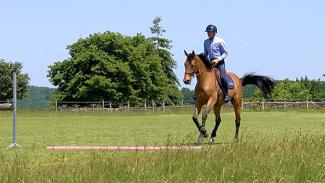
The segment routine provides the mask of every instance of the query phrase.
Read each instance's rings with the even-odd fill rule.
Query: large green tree
[[[12,99],[12,76],[13,72],[16,72],[17,76],[17,98],[21,99],[25,96],[27,95],[28,89],[28,85],[29,79],[28,74],[25,74],[21,71],[23,67],[22,63],[18,62],[5,62],[5,60],[1,59],[0,60],[0,101],[5,101],[11,99]]]
[[[173,70],[177,68],[177,64],[175,60],[173,59],[173,55],[170,50],[172,47],[171,42],[172,44],[172,41],[163,37],[163,33],[167,32],[166,31],[160,24],[162,20],[162,18],[158,16],[154,18],[152,27],[150,27],[151,32],[153,35],[153,37],[149,38],[153,41],[156,46],[157,51],[162,65],[165,76],[167,78],[166,83],[167,81],[167,86],[165,89],[168,93],[167,97],[170,100],[180,99],[181,93],[178,87],[179,85],[178,79]]]
[[[274,89],[272,96],[273,99],[286,100],[292,101],[297,100],[301,100],[303,101],[309,98],[310,100],[311,96],[311,93],[310,95],[309,90],[302,82],[296,81],[289,81],[289,79],[286,79],[278,83]]]
[[[164,72],[163,66],[161,63],[160,57],[152,40],[147,38],[141,34],[134,36],[124,36],[119,33],[109,32],[93,34],[86,38],[80,40],[67,47],[72,58],[57,62],[49,67],[48,76],[51,83],[58,87],[53,99],[58,100],[80,101],[89,100],[107,100],[120,102],[124,102],[128,100],[134,102],[146,100],[152,100],[160,101],[164,100],[169,96],[173,95],[170,90],[166,90],[169,86],[167,75]]]

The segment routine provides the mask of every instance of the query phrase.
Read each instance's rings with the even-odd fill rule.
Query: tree
[[[157,51],[160,58],[164,73],[167,79],[166,81],[168,85],[166,89],[170,95],[166,96],[169,101],[177,100],[180,98],[181,94],[178,87],[179,85],[178,79],[173,70],[177,68],[177,64],[175,60],[171,57],[173,56],[171,52],[170,53],[171,46],[172,48],[171,43],[172,41],[168,39],[162,37],[166,30],[161,27],[160,24],[162,20],[161,17],[155,17],[153,21],[153,25],[154,26],[150,27],[151,32],[154,36],[150,38],[156,46]]]
[[[303,83],[295,81],[289,81],[289,79],[286,79],[278,83],[274,89],[272,96],[273,99],[288,100],[292,101],[295,100],[299,100],[301,101],[306,100],[306,99],[311,97],[311,96],[308,89],[307,89]]]
[[[166,96],[173,95],[170,90],[166,90],[168,87],[168,79],[165,74],[156,48],[151,39],[146,38],[141,34],[131,37],[108,31],[104,33],[93,34],[84,39],[80,39],[68,47],[71,58],[57,62],[49,67],[48,76],[50,81],[53,85],[58,87],[54,94],[53,100],[83,101],[86,100],[106,100],[120,102],[124,102],[128,100],[135,102],[145,100],[152,100],[160,101],[164,100]]]
[[[17,76],[17,99],[21,99],[27,95],[28,89],[28,85],[29,79],[28,74],[23,74],[21,71],[23,66],[22,63],[18,62],[13,62],[15,63],[10,62],[6,62],[2,59],[0,59],[0,101],[4,101],[12,98],[12,76],[13,72],[16,72]]]
[[[163,33],[164,33],[167,31],[164,29],[159,25],[163,18],[156,16],[153,21],[153,26],[151,27],[150,28],[151,33],[155,35],[156,36],[150,38],[154,41],[154,42],[158,51],[159,49],[164,48],[170,49],[171,47],[170,45],[171,41],[167,39],[163,38],[162,37]]]
[[[183,87],[181,90],[181,92],[183,96],[184,103],[190,104],[194,104],[195,103],[194,96],[195,98],[195,94],[194,90],[189,90],[191,89],[185,88]]]
[[[296,79],[296,82],[299,82],[303,84],[308,91],[310,99],[311,100],[317,100],[322,97],[322,89],[320,79],[318,80],[311,80],[307,78],[307,76],[303,77],[299,78],[301,79]]]

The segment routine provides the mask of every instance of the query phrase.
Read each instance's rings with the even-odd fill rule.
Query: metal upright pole
[[[13,137],[12,144],[8,147],[11,148],[20,148],[21,146],[16,143],[16,117],[17,101],[17,93],[16,82],[17,84],[16,78],[16,74],[14,71],[13,76]]]

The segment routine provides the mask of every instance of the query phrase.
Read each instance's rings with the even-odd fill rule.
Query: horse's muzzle
[[[184,84],[191,84],[191,80],[183,80]]]
[[[191,84],[191,82],[192,76],[190,74],[186,73],[185,74],[183,80],[184,84]]]

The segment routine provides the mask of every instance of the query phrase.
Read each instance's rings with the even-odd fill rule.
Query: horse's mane
[[[207,69],[210,69],[214,66],[212,64],[203,53],[199,53],[201,54],[197,55],[203,62]]]

